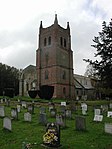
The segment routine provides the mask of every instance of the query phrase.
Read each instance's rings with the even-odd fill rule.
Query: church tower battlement
[[[38,48],[36,52],[36,58],[37,78],[37,89],[38,89],[43,85],[49,85],[54,86],[54,91],[53,98],[74,98],[75,94],[74,96],[75,91],[74,90],[73,71],[73,52],[71,49],[71,39],[69,22],[67,22],[67,27],[66,29],[62,27],[58,24],[57,14],[55,14],[55,16],[54,23],[50,26],[46,28],[43,27],[42,20],[40,23],[38,43]]]

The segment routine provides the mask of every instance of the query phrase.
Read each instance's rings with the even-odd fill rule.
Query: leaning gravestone
[[[12,126],[11,119],[7,117],[6,116],[3,120],[3,128],[8,130],[11,131],[12,131]]]
[[[18,115],[17,108],[11,108],[11,116],[12,118],[17,120],[18,119]]]
[[[39,116],[39,123],[43,125],[46,125],[47,124],[47,120],[46,113],[40,113]]]
[[[76,130],[81,131],[85,131],[86,129],[86,118],[81,116],[77,116],[75,119],[75,122]]]
[[[43,136],[43,142],[42,146],[47,147],[53,148],[54,149],[54,148],[57,149],[59,146],[60,148],[60,129],[59,125],[58,125],[54,123],[48,123],[47,125],[46,132]]]
[[[28,112],[26,113],[24,113],[24,121],[31,122],[31,118],[32,118],[30,113]]]
[[[4,106],[0,106],[0,117],[4,117],[5,115]]]
[[[112,109],[112,103],[110,103],[109,106],[110,109]]]
[[[105,123],[105,132],[111,134],[112,134],[112,123]]]

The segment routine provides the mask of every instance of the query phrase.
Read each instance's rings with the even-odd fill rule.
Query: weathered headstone
[[[42,106],[41,108],[40,106],[40,115],[42,113],[46,113],[46,108]]]
[[[32,117],[30,113],[28,112],[26,113],[24,113],[24,121],[31,122]]]
[[[18,115],[17,108],[11,108],[11,116],[12,118],[17,120],[18,119]]]
[[[112,117],[112,111],[108,111],[107,116],[108,117]]]
[[[77,116],[75,119],[75,122],[76,130],[81,131],[85,131],[86,129],[86,118],[81,116]]]
[[[50,116],[52,117],[56,117],[57,110],[55,109],[51,109],[50,112]]]
[[[72,114],[71,110],[66,110],[66,118],[72,119],[70,118],[72,118]]]
[[[1,99],[1,103],[3,103],[3,99]]]
[[[110,103],[109,106],[110,109],[112,109],[112,103]]]
[[[108,105],[101,105],[102,114],[103,113],[108,111]]]
[[[101,113],[101,109],[94,109],[94,115],[100,115]]]
[[[27,109],[29,113],[33,114],[34,112],[34,104],[29,104],[31,105],[28,105]]]
[[[40,113],[39,116],[39,123],[43,125],[46,125],[47,123],[47,118],[46,113]]]
[[[112,134],[112,123],[105,123],[105,132],[111,134]]]
[[[5,115],[5,113],[4,106],[0,106],[0,117],[4,117]]]
[[[3,120],[3,128],[8,129],[6,130],[12,131],[12,126],[11,119],[7,117],[6,116]]]
[[[60,147],[60,129],[59,125],[58,125],[54,123],[48,123],[47,125],[46,132],[43,136],[43,142],[42,146],[47,147],[56,148]]]
[[[86,113],[87,111],[87,104],[86,103],[82,103],[81,105],[82,109],[82,114],[84,115],[88,114]]]
[[[22,101],[22,106],[23,108],[27,108],[27,105],[25,101]]]
[[[66,108],[66,102],[61,102],[61,106],[65,106]]]
[[[60,112],[63,117],[67,116],[66,115],[66,106],[62,105],[60,107]]]
[[[19,105],[17,105],[17,112],[20,113],[21,111],[21,106]]]
[[[61,116],[63,115],[57,114],[56,117],[56,123],[60,126],[65,127],[66,125],[66,121],[65,117]]]
[[[103,115],[96,115],[95,114],[94,119],[93,121],[100,122],[103,120]]]
[[[6,102],[6,106],[10,106],[10,99],[7,99]]]

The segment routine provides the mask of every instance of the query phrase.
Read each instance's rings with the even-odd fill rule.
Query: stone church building
[[[75,87],[75,83],[73,71],[73,52],[71,48],[71,39],[69,22],[67,22],[67,27],[65,28],[61,27],[58,23],[57,15],[55,13],[55,16],[54,23],[50,26],[46,28],[43,27],[42,20],[40,23],[39,31],[38,44],[38,48],[36,51],[36,66],[31,66],[31,65],[24,69],[20,77],[20,85],[19,90],[20,95],[26,95],[28,94],[28,90],[35,89],[39,90],[40,86],[45,85],[55,86],[54,87],[54,91],[53,98],[67,98],[74,99],[76,95],[77,92]]]

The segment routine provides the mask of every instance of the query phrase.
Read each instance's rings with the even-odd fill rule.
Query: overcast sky
[[[54,0],[0,0],[0,62],[7,65],[15,67],[19,69],[22,69],[29,65],[29,64],[36,65],[36,50],[38,47],[38,33],[41,20],[43,23],[43,27],[48,27],[54,23],[55,12],[58,17],[58,22],[62,27],[66,28],[68,22],[70,22],[72,47],[74,59],[74,73],[84,75],[87,64],[83,59],[94,59],[94,55],[95,51],[91,46],[93,43],[92,39],[97,36],[99,31],[101,31],[102,26],[102,22],[105,21],[109,23],[112,16],[112,0]]]

